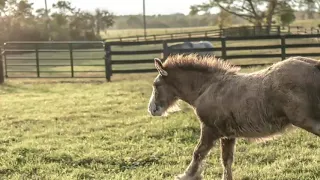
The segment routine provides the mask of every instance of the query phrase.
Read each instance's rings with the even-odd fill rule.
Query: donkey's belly
[[[276,118],[269,120],[264,120],[256,121],[258,120],[252,121],[248,120],[246,121],[242,121],[235,123],[230,123],[229,126],[229,134],[234,137],[238,137],[255,138],[269,136],[274,134],[279,133],[288,127],[290,124],[287,119],[287,118],[283,117],[281,118]]]

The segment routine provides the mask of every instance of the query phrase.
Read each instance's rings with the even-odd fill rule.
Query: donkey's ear
[[[160,59],[158,58],[156,58],[154,59],[155,67],[162,76],[168,76],[167,70],[166,72],[163,68],[163,65]]]

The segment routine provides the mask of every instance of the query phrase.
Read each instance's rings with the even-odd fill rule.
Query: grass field
[[[153,28],[147,29],[147,34],[150,35],[165,34],[176,33],[180,33],[196,31],[202,31],[218,29],[220,28],[217,26],[206,26],[204,27],[200,27],[180,28]],[[114,29],[110,30],[105,31],[107,32],[102,32],[101,35],[104,38],[116,38],[132,36],[143,36],[144,34],[144,30],[142,29]],[[305,20],[297,20],[293,22],[290,26],[302,26],[310,30],[311,27],[317,27],[320,23],[320,19],[309,19]],[[252,24],[242,24],[245,25],[252,26]],[[243,26],[241,25],[233,25],[236,26]],[[296,29],[291,30],[294,32],[295,30]]]
[[[62,80],[9,80],[0,87],[0,179],[95,179],[118,180],[145,180],[172,179],[177,174],[181,173],[190,161],[192,152],[199,136],[199,124],[192,111],[188,106],[182,103],[182,111],[171,115],[167,117],[157,118],[150,117],[147,112],[148,99],[151,92],[151,83],[155,74],[138,75],[134,74],[129,76],[115,75],[113,83],[95,80],[74,80],[70,81]],[[278,139],[264,143],[251,143],[241,139],[237,143],[235,163],[233,167],[235,179],[242,180],[256,179],[271,180],[290,180],[294,179],[305,180],[315,180],[320,178],[320,139],[302,130],[297,129],[288,132]],[[222,169],[219,158],[219,146],[215,147],[206,162],[205,179],[220,179]],[[250,72],[256,69],[245,69],[244,72]]]
[[[189,163],[193,150],[199,136],[199,124],[192,111],[187,105],[182,104],[182,111],[163,118],[153,118],[148,115],[147,110],[148,99],[152,89],[151,85],[155,73],[147,74],[113,75],[111,84],[102,79],[94,80],[55,80],[51,79],[35,80],[7,80],[5,84],[0,86],[0,179],[90,179],[123,180],[149,180],[172,179],[176,175],[182,172]],[[290,180],[294,179],[305,180],[315,180],[320,178],[320,139],[302,130],[297,129],[286,133],[278,139],[264,143],[253,143],[242,139],[237,142],[234,167],[234,180]],[[69,57],[69,52],[63,53],[40,53],[40,65],[56,65],[52,66],[41,66],[41,74],[70,76],[70,60],[61,60]],[[75,70],[80,71],[104,71],[103,52],[75,52],[74,57],[87,60],[75,60]],[[222,169],[219,158],[219,149],[217,145],[212,151],[206,162],[205,179],[220,179]],[[36,71],[36,59],[26,60],[7,61],[11,65],[31,65],[29,66],[11,66],[9,70],[17,70]],[[279,44],[281,40],[269,40],[265,41],[227,42],[227,46],[268,45]],[[233,64],[266,63],[279,61],[279,58],[266,58],[264,59],[248,59],[232,60]],[[113,60],[153,59],[155,57],[161,57],[161,54],[134,56],[114,56]],[[279,53],[280,50],[265,50],[253,51],[230,51],[227,55],[246,54],[266,54]],[[115,50],[127,50],[160,49],[161,45],[153,46],[114,47]],[[150,64],[133,65],[122,65],[112,66],[115,69],[149,68],[154,66]],[[287,53],[297,53],[318,52],[318,48],[306,48],[302,49],[288,49]],[[8,58],[31,58],[36,56],[32,53],[16,56],[12,55]],[[287,43],[308,43],[314,40],[299,40],[287,41]],[[242,72],[251,72],[260,68],[243,69]],[[47,73],[43,71],[67,71],[58,73]],[[212,42],[216,48],[222,46],[217,42]],[[104,77],[104,72],[98,72],[98,76]],[[45,61],[44,58],[56,59],[51,61]],[[29,73],[20,73],[21,77]],[[79,71],[78,75],[87,74]],[[100,60],[91,60],[100,57]],[[19,73],[10,73],[14,75]]]

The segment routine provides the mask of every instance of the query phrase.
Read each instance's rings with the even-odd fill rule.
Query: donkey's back
[[[281,131],[291,125],[297,126],[319,135],[320,127],[320,76],[319,63],[311,59],[300,57],[298,58],[291,58],[273,65],[273,66],[255,73],[247,74],[240,74],[234,77],[226,78],[219,82],[213,85],[199,98],[197,112],[200,118],[203,116],[203,121],[210,126],[217,126],[222,136],[233,137],[265,137]],[[313,128],[314,126],[319,128]]]
[[[290,58],[284,61],[273,66],[270,74],[269,81],[274,87],[273,92],[275,94],[270,96],[275,96],[274,100],[276,101],[278,109],[284,112],[290,123],[296,126],[306,130],[310,132],[319,136],[320,134],[320,62],[309,58],[299,57],[294,58]]]

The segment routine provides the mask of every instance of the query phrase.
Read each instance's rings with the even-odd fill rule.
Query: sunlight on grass
[[[130,179],[134,180],[151,179],[171,179],[185,168],[189,162],[195,145],[199,136],[199,124],[193,112],[186,104],[182,102],[182,111],[163,118],[153,118],[149,116],[146,109],[151,90],[151,86],[155,73],[148,74],[114,75],[112,83],[107,83],[103,80],[23,80],[8,80],[4,85],[0,86],[0,127],[0,179],[108,179],[117,180]],[[281,138],[265,143],[249,143],[243,140],[238,141],[235,155],[234,174],[237,179],[261,179],[268,180],[275,179],[279,180],[296,179],[317,179],[320,175],[320,139],[302,130],[295,130],[285,134]],[[219,157],[220,150],[216,146],[206,161],[205,179],[220,179],[222,169]],[[242,69],[242,72],[253,72],[261,68]]]

